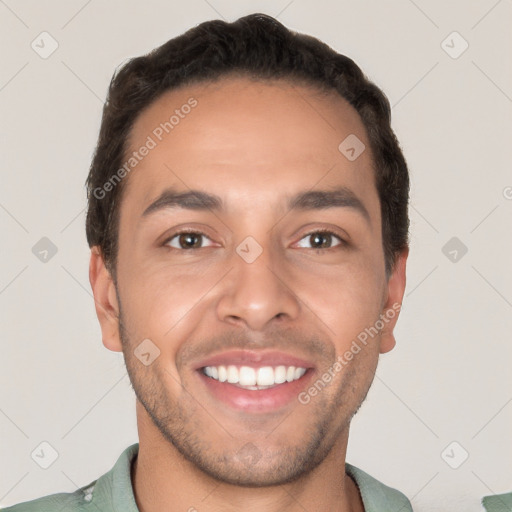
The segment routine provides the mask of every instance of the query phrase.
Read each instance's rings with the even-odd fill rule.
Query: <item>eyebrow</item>
[[[320,210],[343,207],[352,209],[359,213],[370,223],[370,215],[361,200],[349,189],[345,187],[340,187],[332,190],[314,190],[304,191],[288,198],[288,211],[299,211]],[[158,211],[178,208],[199,211],[213,210],[220,212],[223,208],[223,200],[219,196],[199,190],[179,191],[172,189],[165,189],[162,194],[143,211],[142,218]]]

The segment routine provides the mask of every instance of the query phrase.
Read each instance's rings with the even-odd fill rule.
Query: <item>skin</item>
[[[316,379],[349,349],[356,336],[404,297],[407,250],[400,254],[390,278],[386,278],[382,244],[380,205],[375,185],[370,147],[362,121],[351,105],[334,93],[321,94],[312,89],[283,82],[257,82],[242,78],[225,78],[216,83],[194,85],[166,93],[139,116],[134,125],[130,139],[132,151],[141,146],[154,129],[192,96],[199,103],[138,165],[126,180],[120,215],[117,284],[112,280],[98,247],[91,248],[90,277],[104,344],[110,350],[123,352],[135,395],[140,448],[131,476],[140,512],[242,510],[276,512],[305,510],[363,511],[359,490],[344,470],[350,421],[364,399],[374,377],[379,355],[393,349],[396,315],[306,406],[295,400],[273,412],[246,412],[219,402],[201,386],[194,367],[200,358],[236,347],[255,350],[276,349],[313,361]],[[329,189],[340,186],[348,187],[367,208],[369,221],[354,208],[342,207],[287,213],[287,197],[301,191]],[[220,212],[167,209],[142,217],[144,211],[168,186],[183,191],[198,189],[221,196],[226,207]],[[366,145],[366,150],[352,163],[339,152],[338,144],[353,133]],[[133,352],[143,339],[150,339],[161,353],[149,366],[142,365]],[[235,250],[248,235],[255,239],[264,252],[250,265]],[[165,244],[178,227],[189,227],[206,235],[187,242],[200,248],[183,249],[178,237]],[[320,241],[310,234],[321,228],[333,230],[337,235]]]

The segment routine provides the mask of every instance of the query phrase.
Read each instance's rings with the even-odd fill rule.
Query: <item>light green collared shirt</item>
[[[494,495],[490,495],[483,498],[482,503],[486,511],[487,512],[512,512],[512,492],[502,494]]]
[[[135,443],[124,450],[111,470],[96,480],[72,493],[57,493],[2,509],[2,512],[139,512],[135,500],[131,480],[131,463],[138,452],[139,444]],[[366,512],[413,512],[410,502],[402,493],[383,484],[361,470],[347,463],[346,472],[356,483],[360,492]]]

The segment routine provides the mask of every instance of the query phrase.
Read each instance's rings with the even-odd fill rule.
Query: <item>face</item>
[[[123,351],[130,380],[141,405],[138,410],[167,443],[202,471],[219,480],[240,485],[259,486],[290,482],[318,466],[339,443],[347,440],[349,421],[367,394],[380,354],[394,347],[392,332],[405,286],[405,253],[390,278],[386,279],[379,206],[369,142],[357,112],[337,94],[322,95],[310,89],[281,82],[256,82],[234,77],[216,83],[191,86],[165,94],[138,117],[130,138],[130,153],[145,145],[152,146],[126,179],[120,214],[116,288],[96,250],[92,253],[90,273],[105,344],[111,350]],[[367,147],[355,160],[348,160],[337,146],[352,133]],[[179,121],[170,128],[164,124],[176,110]]]

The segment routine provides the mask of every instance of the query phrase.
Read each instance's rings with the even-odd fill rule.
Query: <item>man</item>
[[[90,279],[105,347],[123,353],[136,398],[139,442],[126,449],[110,472],[74,493],[57,494],[13,507],[6,511],[92,510],[133,512],[214,511],[411,511],[407,497],[345,462],[350,422],[365,398],[374,376],[379,356],[395,347],[393,334],[405,288],[405,272],[408,249],[408,170],[391,127],[389,102],[352,61],[311,37],[291,32],[268,15],[254,14],[230,23],[214,21],[201,24],[144,56],[131,60],[113,77],[103,115],[99,140],[88,178],[87,238],[91,248]]]

